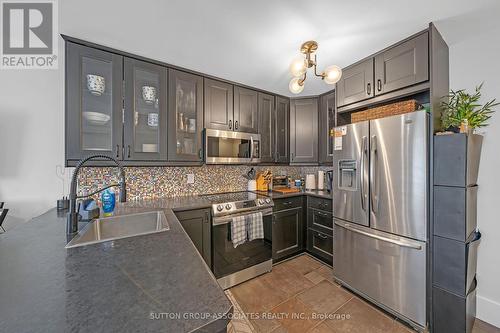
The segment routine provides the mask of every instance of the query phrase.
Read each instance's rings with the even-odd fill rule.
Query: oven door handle
[[[254,160],[253,159],[253,157],[254,143],[253,136],[251,136],[250,139],[250,161]]]
[[[252,212],[246,212],[239,214],[233,214],[220,217],[216,217],[212,218],[212,225],[215,226],[220,225],[227,224],[231,222],[233,217],[235,217],[249,215],[260,211],[254,211]],[[272,208],[267,208],[269,209],[259,210],[262,212],[263,216],[264,217],[272,215]]]

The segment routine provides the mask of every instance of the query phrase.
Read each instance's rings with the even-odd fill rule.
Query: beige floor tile
[[[334,313],[340,317],[326,320],[326,324],[335,332],[366,333],[364,332],[377,333],[382,333],[391,332],[394,327],[394,320],[363,301],[355,297],[353,297],[349,302]]]
[[[306,332],[310,329],[316,325],[321,321],[312,319],[312,313],[311,309],[295,298],[292,298],[287,301],[283,303],[271,310],[271,312],[275,313],[280,318],[277,318],[281,325],[287,332],[294,333],[294,332],[301,333]]]
[[[257,319],[251,319],[250,321],[253,327],[257,332],[266,333],[270,332],[279,327],[281,325],[280,324],[277,320],[264,318],[261,318]]]
[[[332,283],[325,280],[298,295],[297,298],[314,311],[319,314],[326,314],[335,312],[354,296],[341,288],[339,288]]]
[[[317,284],[322,281],[325,280],[325,277],[318,273],[317,270],[313,270],[315,271],[310,272],[305,275],[305,279],[306,278],[312,282],[312,283]]]
[[[472,332],[473,333],[500,333],[500,328],[494,326],[490,324],[485,322],[478,319],[476,319],[474,325]]]
[[[303,275],[305,275],[310,272],[322,266],[317,260],[311,258],[307,255],[302,255],[287,261],[280,265],[284,265],[290,268],[295,270]]]
[[[326,323],[323,322],[321,323],[313,328],[313,329],[308,332],[312,333],[330,333],[334,332],[332,330]]]
[[[314,271],[316,272],[322,276],[327,280],[331,282],[335,282],[337,286],[338,285],[340,285],[334,280],[333,270],[330,266],[324,265],[322,265],[317,269]]]
[[[269,310],[287,299],[287,295],[272,285],[271,285],[265,280],[261,278],[256,278],[234,287],[231,291],[236,300],[244,312],[249,313],[254,313]]]
[[[273,268],[272,272],[271,272],[260,277],[263,280],[269,285],[273,286],[278,289],[289,298],[306,289],[314,286],[314,283],[301,274],[295,270],[283,265],[278,265]]]

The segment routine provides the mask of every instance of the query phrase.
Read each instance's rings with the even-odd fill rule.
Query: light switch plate
[[[187,183],[190,184],[194,184],[194,174],[187,174]]]

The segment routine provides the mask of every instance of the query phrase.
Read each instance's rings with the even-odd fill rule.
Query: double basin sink
[[[169,230],[168,222],[163,211],[153,211],[149,212],[139,213],[117,216],[107,217],[96,219],[88,223],[65,247],[70,248],[82,246],[104,242],[119,239],[155,233],[162,232]]]

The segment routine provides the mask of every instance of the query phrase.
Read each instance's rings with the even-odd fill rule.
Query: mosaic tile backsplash
[[[205,165],[198,167],[125,167],[127,187],[127,200],[152,199],[166,197],[194,195],[234,191],[243,191],[247,189],[247,181],[244,176],[251,166],[232,166]],[[117,180],[117,172],[115,168],[101,167],[88,167],[80,170],[79,179],[79,193],[90,193]],[[256,171],[270,170],[275,175],[288,175],[295,179],[311,173],[316,174],[318,170],[327,170],[332,169],[327,167],[270,166],[255,166]],[[187,174],[194,174],[194,184],[187,184]]]

